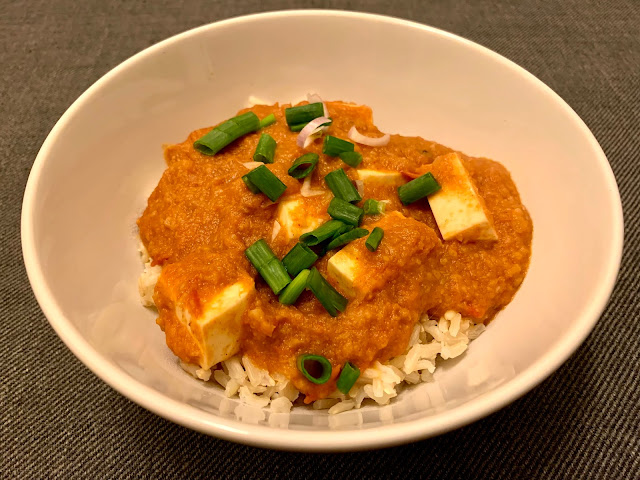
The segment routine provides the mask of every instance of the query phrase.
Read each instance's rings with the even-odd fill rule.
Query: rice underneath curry
[[[257,105],[239,112],[240,120],[194,131],[182,144],[164,146],[167,167],[138,223],[146,269],[139,283],[144,302],[158,308],[158,324],[165,333],[167,345],[195,377],[220,382],[229,396],[237,394],[247,402],[287,411],[301,392],[305,402],[331,408],[334,413],[359,406],[366,397],[385,404],[396,394],[395,385],[430,380],[437,357],[448,358],[460,355],[491,319],[510,302],[525,277],[531,254],[532,223],[508,171],[500,163],[484,158],[474,158],[419,137],[385,136],[373,125],[371,108],[342,102],[303,103],[298,106],[321,104],[327,111],[302,115],[294,125],[291,105]],[[256,123],[234,136],[244,118]],[[226,139],[228,144],[205,144],[213,137]]]

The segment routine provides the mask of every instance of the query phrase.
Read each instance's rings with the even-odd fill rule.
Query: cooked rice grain
[[[470,341],[478,337],[485,329],[484,325],[462,317],[460,313],[450,310],[437,320],[425,316],[414,328],[410,337],[407,351],[383,364],[376,362],[364,371],[347,395],[336,390],[328,398],[317,400],[312,404],[314,409],[326,410],[332,415],[361,407],[364,400],[368,398],[380,405],[386,405],[399,393],[398,388],[405,384],[413,384],[432,381],[438,357],[444,360],[460,356],[465,352]],[[217,369],[207,370],[180,361],[182,368],[193,377],[203,381],[215,381],[223,388],[226,397],[238,397],[248,405],[256,407],[269,407],[272,413],[288,413],[301,393],[283,376],[278,374],[270,375],[268,371],[259,368],[252,363],[249,358],[238,354],[221,363]],[[161,270],[160,266],[151,266],[151,259],[141,242],[139,249],[144,268],[138,283],[141,300],[144,306],[153,306],[153,292]]]
[[[448,359],[460,356],[466,350],[471,339],[476,338],[484,331],[484,324],[475,324],[454,311],[448,311],[438,321],[425,317],[415,326],[410,338],[409,346],[404,354],[391,359],[387,364],[376,362],[364,371],[347,395],[343,394],[336,390],[327,398],[314,401],[312,407],[317,410],[328,410],[329,415],[333,415],[360,407],[365,399],[370,399],[379,405],[387,405],[399,392],[398,388],[405,384],[414,384],[433,381],[437,358]],[[300,393],[286,378],[277,374],[272,376],[266,371],[255,366],[247,356],[237,355],[221,363],[221,367],[208,374],[225,389],[225,396],[230,397],[237,395],[243,402],[256,407],[270,407],[271,411],[277,413],[289,412]],[[196,366],[181,363],[182,367],[195,378],[203,379],[208,375]]]

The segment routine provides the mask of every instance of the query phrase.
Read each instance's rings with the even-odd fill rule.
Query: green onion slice
[[[260,189],[253,184],[245,175],[245,176],[240,177],[250,191],[255,194],[260,193]]]
[[[288,126],[292,132],[299,132],[306,126],[308,122],[306,123],[302,123]]]
[[[246,113],[230,119],[217,126],[197,140],[193,144],[194,148],[205,155],[214,155],[222,149],[237,139],[249,133],[257,130],[260,126],[260,121],[254,112],[246,112]]]
[[[269,163],[274,163],[274,158],[276,147],[276,141],[268,134],[265,133],[261,135],[252,159],[256,162]]]
[[[365,242],[365,247],[372,252],[376,251],[378,247],[384,236],[384,232],[382,228],[378,227],[375,227]]]
[[[325,181],[330,190],[333,192],[334,196],[348,202],[357,202],[361,200],[361,197],[355,187],[351,182],[343,169],[341,168],[331,172],[325,176]]]
[[[338,220],[330,220],[313,231],[304,234],[300,236],[300,242],[307,246],[314,246],[319,244],[326,240],[333,238],[336,234],[342,230],[345,225],[344,223]]]
[[[323,148],[322,153],[333,157],[337,156],[341,153],[346,152],[354,152],[354,144],[350,142],[331,135],[327,135],[324,139],[323,144]]]
[[[383,214],[385,211],[385,203],[374,199],[367,199],[364,203],[363,207],[365,215],[370,215]]]
[[[330,203],[327,211],[331,217],[337,220],[340,220],[345,223],[351,225],[356,226],[360,225],[364,214],[364,210],[348,202],[334,196]]]
[[[348,232],[354,229],[354,225],[344,224],[343,226],[336,231],[332,238],[332,240],[347,232]]]
[[[264,164],[247,173],[244,177],[252,183],[257,188],[268,197],[271,201],[275,202],[282,194],[286,189],[286,185],[278,179],[278,177],[269,170]]]
[[[275,294],[279,293],[292,281],[284,267],[267,244],[265,240],[260,239],[245,250],[245,255],[256,269]]]
[[[325,255],[329,249],[328,247],[331,242],[344,234],[351,231],[356,227],[352,225],[342,223],[344,224],[341,227],[337,229],[333,236],[321,243],[317,246],[321,247],[319,251],[318,250],[318,255],[321,257]]]
[[[352,241],[363,237],[369,234],[368,230],[361,228],[355,228],[335,238],[327,245],[326,250],[328,251],[342,246]]]
[[[293,130],[293,126],[297,127],[301,130],[307,123],[316,118],[324,115],[324,108],[322,102],[318,102],[300,106],[285,108],[285,114],[286,122],[292,131],[300,131],[298,130]]]
[[[303,130],[303,128],[310,122],[305,122],[307,123],[303,123],[291,125],[289,127],[292,132],[299,132]],[[323,123],[317,126],[321,127],[328,126],[329,126],[333,123],[332,119],[329,119],[329,121]]]
[[[268,115],[261,120],[260,119],[259,128],[264,128],[273,124],[276,122],[276,118],[274,114],[273,113]]]
[[[301,243],[297,243],[285,256],[282,260],[282,262],[285,268],[291,276],[297,276],[302,271],[309,268],[318,260],[318,256],[308,247]]]
[[[305,269],[300,271],[296,277],[287,286],[282,292],[279,297],[279,303],[286,305],[291,305],[296,302],[301,293],[303,292],[306,287],[308,277],[310,273],[310,270]]]
[[[420,199],[437,192],[441,187],[431,173],[429,172],[399,187],[398,188],[398,194],[401,201],[404,205],[410,204]]]
[[[360,371],[358,367],[354,365],[350,362],[347,362],[344,366],[338,378],[337,383],[337,387],[339,391],[346,395],[351,389],[359,377],[360,375]]]
[[[298,357],[297,362],[297,366],[300,372],[310,381],[315,384],[319,384],[320,385],[325,383],[330,379],[332,371],[331,363],[324,357],[320,355],[308,354],[303,354]]]
[[[292,165],[288,171],[288,174],[294,178],[299,179],[307,177],[315,168],[319,160],[318,154],[314,153],[308,153],[299,157],[294,161]]]
[[[352,167],[357,167],[362,161],[362,154],[358,152],[352,151],[344,151],[339,153],[339,157],[343,162]]]
[[[259,273],[276,295],[280,293],[291,281],[290,277],[279,260],[274,257],[264,267],[259,270]]]
[[[319,272],[314,266],[307,280],[307,286],[320,302],[330,315],[334,317],[346,309],[348,300],[335,290]]]
[[[260,239],[253,244],[245,250],[245,255],[256,269],[259,270],[267,264],[271,259],[276,257],[264,239]]]

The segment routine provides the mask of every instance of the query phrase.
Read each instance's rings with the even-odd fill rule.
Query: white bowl
[[[613,174],[599,145],[580,118],[555,93],[526,71],[491,51],[449,33],[399,19],[358,13],[308,10],[267,13],[228,20],[194,29],[159,43],[124,62],[95,83],[63,115],[42,146],[29,177],[23,203],[22,234],[24,260],[35,295],[54,329],[75,355],[108,384],[142,406],[179,424],[230,440],[267,447],[303,450],[344,450],[385,446],[427,437],[464,425],[508,404],[547,377],[578,347],[599,318],[613,287],[621,258],[623,226],[620,200]],[[527,278],[513,301],[459,361],[445,362],[434,382],[406,389],[389,407],[369,407],[335,416],[302,408],[289,415],[237,407],[237,400],[226,400],[219,389],[193,380],[180,370],[150,312],[140,306],[136,284],[141,268],[137,247],[135,222],[165,167],[160,145],[184,140],[190,131],[228,118],[246,104],[249,94],[280,102],[302,99],[307,92],[317,92],[327,99],[341,99],[371,105],[380,130],[427,137],[470,154],[494,158],[509,168],[534,221],[533,257]]]

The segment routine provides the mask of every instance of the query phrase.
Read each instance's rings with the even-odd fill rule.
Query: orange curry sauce
[[[487,322],[511,300],[525,277],[531,253],[532,223],[506,168],[490,159],[461,156],[492,219],[499,240],[462,243],[456,240],[443,242],[426,198],[404,207],[399,200],[395,186],[366,186],[363,198],[388,199],[387,213],[397,210],[412,221],[400,222],[397,216],[364,217],[363,228],[375,221],[384,222],[385,237],[376,253],[364,249],[365,237],[354,242],[367,260],[368,275],[358,279],[369,293],[350,298],[346,311],[332,318],[309,291],[304,291],[294,306],[283,306],[243,254],[246,248],[263,237],[280,259],[298,242],[296,237],[287,242],[283,234],[271,240],[277,206],[263,195],[251,193],[240,178],[249,170],[241,164],[251,162],[261,131],[244,136],[214,156],[206,156],[193,149],[193,142],[211,129],[195,130],[184,143],[165,147],[166,169],[138,223],[141,238],[155,264],[164,266],[154,297],[159,313],[158,323],[165,331],[169,347],[183,360],[192,363],[199,353],[167,302],[162,288],[177,289],[195,313],[218,289],[248,275],[255,279],[256,290],[243,316],[240,352],[249,356],[256,366],[290,377],[309,402],[332,393],[342,366],[349,360],[363,370],[377,360],[382,362],[405,352],[414,325],[423,314],[438,316],[451,309],[478,322]],[[329,219],[326,211],[332,196],[322,177],[341,167],[353,181],[358,178],[355,170],[336,158],[323,155],[321,139],[304,150],[296,145],[297,133],[289,131],[283,110],[290,105],[256,106],[251,109],[261,118],[274,112],[277,122],[263,130],[277,140],[275,163],[266,166],[288,187],[279,201],[300,191],[302,182],[286,174],[294,159],[307,152],[319,153],[320,160],[312,175],[312,188],[328,194],[305,198],[308,210]],[[421,138],[392,135],[387,147],[355,146],[364,158],[358,168],[420,172],[438,156],[454,150]],[[333,123],[327,133],[345,139],[353,124],[363,135],[380,136],[368,107],[339,102],[326,102]],[[307,381],[296,367],[296,357],[307,352],[325,356],[333,366],[332,379],[322,386]],[[316,263],[318,270],[340,291],[326,271],[331,252]]]

